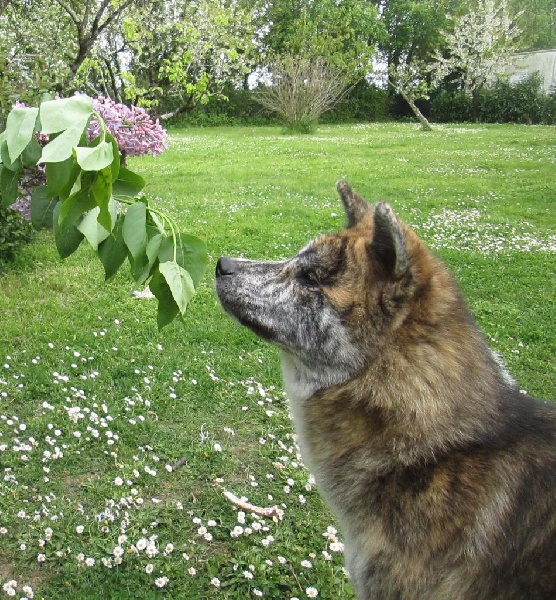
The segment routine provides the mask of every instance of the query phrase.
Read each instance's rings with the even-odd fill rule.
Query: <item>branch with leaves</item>
[[[416,100],[429,98],[429,85],[427,82],[427,68],[425,64],[415,60],[412,62],[402,61],[397,65],[389,69],[389,82],[393,89],[404,98],[419,121],[424,131],[431,131],[432,127],[417,105]]]
[[[119,145],[109,132],[101,115],[94,111],[93,100],[83,94],[69,98],[45,101],[38,107],[15,106],[8,116],[5,131],[0,134],[0,197],[3,206],[10,206],[16,201],[19,181],[26,166],[44,165],[47,183],[33,189],[31,200],[32,223],[37,228],[53,228],[56,245],[61,258],[71,256],[85,238],[96,252],[104,268],[106,280],[111,279],[127,259],[136,286],[148,285],[158,301],[158,325],[160,329],[185,313],[186,308],[203,276],[208,260],[204,243],[193,235],[181,233],[171,217],[150,204],[148,199],[141,194],[146,182],[143,178],[121,164]],[[98,123],[98,135],[89,138],[85,133],[93,117]],[[49,139],[43,147],[40,139]]]
[[[113,2],[109,0],[104,0],[99,4],[92,0],[85,0],[85,2],[77,2],[70,0],[54,0],[68,16],[76,29],[78,46],[77,53],[70,65],[71,72],[74,76],[104,30],[115,22],[130,8],[137,4],[136,0],[124,0],[120,2]]]

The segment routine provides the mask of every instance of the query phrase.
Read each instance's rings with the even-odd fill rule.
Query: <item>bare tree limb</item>
[[[108,17],[102,24],[98,26],[98,34],[102,33],[103,30],[111,24],[128,8],[133,5],[140,4],[135,0],[128,0],[124,2],[111,14]],[[108,6],[110,4],[110,0],[105,0],[105,2]]]

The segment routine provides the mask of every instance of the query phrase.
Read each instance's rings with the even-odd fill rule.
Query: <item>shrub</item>
[[[438,122],[466,122],[472,120],[472,100],[470,96],[462,91],[451,91],[442,90],[431,96],[430,115],[432,120]]]
[[[498,80],[495,85],[490,88],[483,90],[479,98],[480,119],[487,122],[497,122],[502,123],[507,122],[526,123],[530,124],[544,122],[543,110],[546,98],[542,91],[542,77],[537,73],[535,73],[512,85],[508,80]]]
[[[15,210],[0,205],[0,271],[2,271],[6,264],[13,261],[20,246],[30,241],[32,237],[33,230],[30,224]]]
[[[321,115],[330,109],[344,97],[348,89],[348,80],[346,76],[328,65],[320,58],[315,59],[302,56],[285,55],[274,62],[270,69],[272,73],[272,84],[267,86],[261,85],[255,93],[255,99],[268,110],[275,113],[280,117],[288,132],[305,133],[313,131]]]
[[[379,121],[388,118],[388,108],[389,102],[388,91],[362,80],[352,87],[342,100],[322,117],[322,121],[328,123],[360,122],[369,121]]]
[[[499,79],[492,86],[484,88],[479,95],[478,117],[480,121],[501,123],[554,124],[556,120],[556,94],[553,92],[547,95],[542,90],[542,78],[539,73],[534,73],[516,83],[511,83],[506,79]],[[461,91],[450,91],[442,90],[433,96],[431,104],[431,117],[435,120],[441,122],[462,122],[472,120],[472,101],[470,96]]]
[[[31,197],[31,218],[33,227],[53,229],[55,243],[61,259],[72,255],[85,238],[96,253],[105,270],[106,280],[111,279],[128,259],[136,286],[148,285],[158,301],[158,324],[160,329],[178,317],[182,318],[189,302],[202,278],[208,259],[204,243],[193,235],[180,233],[174,220],[158,208],[151,206],[148,198],[141,193],[147,183],[142,177],[122,165],[120,148],[103,119],[95,109],[93,99],[84,95],[76,95],[70,98],[45,101],[38,107],[15,106],[8,116],[6,130],[2,133],[0,194],[3,207],[14,204],[18,198],[18,183],[24,176],[24,169],[38,164],[45,165],[46,184],[34,188]],[[14,240],[24,239],[13,226],[12,213],[7,213],[5,228],[5,256],[10,259],[14,254]],[[133,136],[133,147],[139,146],[138,154],[161,151],[161,138],[152,147],[139,137]],[[86,134],[93,117],[98,121],[100,133],[96,138]],[[47,135],[49,140],[42,148],[36,134],[42,142]]]
[[[158,121],[154,121],[143,108],[116,103],[109,98],[99,96],[93,103],[93,109],[103,119],[106,129],[115,139],[120,152],[121,161],[124,166],[126,156],[137,156],[149,153],[156,157],[167,148],[167,134]],[[34,187],[45,183],[44,168],[31,167],[25,169],[24,175],[20,180],[21,193],[12,208],[20,212],[25,219],[30,220],[30,212],[31,192]],[[91,141],[101,135],[102,129],[97,118],[93,117],[90,121],[86,131],[87,139]],[[49,136],[36,135],[41,145],[49,142]],[[14,106],[25,107],[24,103],[16,102]]]
[[[551,93],[545,96],[543,102],[542,114],[544,114],[543,123],[547,125],[556,125],[556,87],[551,90]]]

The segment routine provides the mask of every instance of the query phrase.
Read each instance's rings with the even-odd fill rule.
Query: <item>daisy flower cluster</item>
[[[311,598],[324,595],[328,581],[342,581],[348,598],[349,582],[343,567],[343,547],[302,462],[283,393],[252,378],[235,382],[220,376],[209,362],[211,352],[200,350],[195,376],[179,367],[163,372],[157,364],[138,365],[132,360],[125,367],[125,385],[114,386],[114,373],[103,368],[106,361],[118,360],[120,321],[104,322],[90,334],[91,345],[81,346],[48,343],[39,354],[31,354],[24,350],[5,354],[0,360],[0,541],[14,567],[3,573],[0,596],[31,598],[42,592],[18,574],[38,571],[46,583],[58,572],[69,573],[74,595],[93,576],[109,582],[112,575],[174,596],[244,598],[251,597]],[[197,394],[200,388],[216,397],[234,396],[239,418],[233,425],[211,420],[200,425],[192,437],[180,440],[185,450],[171,450],[156,436],[159,428],[158,404],[175,404],[181,396]],[[321,532],[301,525],[307,511],[321,514]],[[228,490],[238,497],[239,506],[227,500],[224,494]],[[239,361],[263,362],[261,358],[242,354]],[[237,429],[241,420],[259,425]],[[244,462],[248,456],[257,457],[255,466]],[[251,445],[251,452],[245,455],[244,444]]]
[[[443,209],[440,213],[431,215],[426,221],[416,228],[432,249],[446,249],[474,251],[484,254],[495,254],[514,251],[520,252],[543,251],[556,253],[556,235],[550,234],[540,235],[531,224],[524,222],[517,226],[506,223],[497,224],[489,221],[488,216],[485,209],[475,208],[463,208],[461,209]]]

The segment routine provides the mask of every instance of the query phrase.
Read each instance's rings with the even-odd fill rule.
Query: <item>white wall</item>
[[[513,65],[505,69],[504,73],[510,76],[510,83],[516,83],[525,77],[538,71],[544,79],[543,89],[546,94],[550,91],[556,89],[556,50],[541,51],[522,53],[513,55]]]

